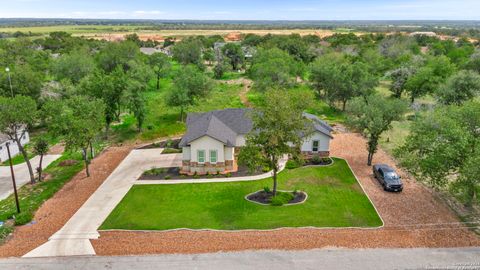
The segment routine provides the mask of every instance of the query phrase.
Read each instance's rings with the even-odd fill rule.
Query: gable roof
[[[2,144],[10,140],[9,136],[3,133],[0,133],[0,144]]]
[[[235,147],[237,135],[244,135],[250,132],[253,126],[252,120],[247,115],[252,109],[226,109],[224,110],[217,110],[204,113],[189,113],[186,120],[187,128],[187,132],[182,138],[179,144],[180,148],[189,145],[191,142],[204,136],[208,136],[221,142],[230,147]],[[321,120],[315,115],[307,113],[303,113],[304,118],[311,120],[314,130],[319,132],[333,139],[331,135],[332,127],[328,125],[325,121]]]
[[[320,119],[315,115],[304,112],[303,115],[306,118],[312,121],[314,130],[319,132],[332,138],[331,132],[333,131],[333,128],[324,121]]]
[[[205,113],[190,113],[187,117],[187,133],[182,138],[179,145],[181,147],[186,146],[195,140],[204,136],[209,136],[231,147],[235,146],[237,136],[247,134],[251,130],[253,125],[251,119],[246,114],[251,109],[227,109],[223,110],[218,110]]]

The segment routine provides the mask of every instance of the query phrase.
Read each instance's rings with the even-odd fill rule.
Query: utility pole
[[[12,99],[14,96],[13,89],[11,81],[10,70],[8,67],[4,70],[7,72],[9,83],[10,88],[11,92]]]
[[[7,142],[6,144],[9,161],[11,173],[13,186],[14,190],[15,199],[16,203],[17,213],[20,213],[20,207],[17,190],[15,177],[14,173],[12,160],[9,146],[11,142]]]

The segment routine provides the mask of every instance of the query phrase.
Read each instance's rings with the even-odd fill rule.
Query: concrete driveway
[[[6,199],[9,195],[13,193],[13,186],[11,177],[10,166],[0,166],[0,200]],[[21,187],[25,184],[30,182],[30,178],[28,170],[26,163],[22,163],[14,166],[14,171],[16,180],[17,188]],[[60,157],[62,155],[45,155],[42,164],[43,168],[45,168]],[[36,169],[39,165],[40,157],[36,156],[30,160],[33,170],[36,171]]]
[[[162,149],[148,149],[142,150],[138,149],[132,151],[113,172],[86,202],[60,230],[50,237],[48,242],[26,254],[24,257],[70,256],[77,255],[95,255],[95,252],[91,244],[89,239],[96,239],[99,237],[98,228],[130,189],[141,174],[145,171],[153,167],[159,168],[176,167],[181,166],[182,159],[181,154],[172,154],[160,155]]]

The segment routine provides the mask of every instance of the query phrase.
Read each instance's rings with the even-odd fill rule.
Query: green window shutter
[[[217,151],[215,150],[210,150],[210,163],[216,163],[217,161]]]
[[[197,153],[197,159],[199,163],[204,163],[205,161],[205,150],[198,150]]]

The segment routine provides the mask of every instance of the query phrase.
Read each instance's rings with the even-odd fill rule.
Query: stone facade
[[[222,162],[213,163],[205,162],[206,163],[191,162],[188,160],[183,160],[182,163],[181,171],[180,173],[189,175],[193,175],[195,174],[200,175],[211,174],[224,173],[236,171],[235,161],[229,160]]]
[[[328,151],[321,151],[317,152],[307,151],[301,151],[302,154],[305,159],[310,159],[314,157],[314,156],[318,156],[323,158],[324,157],[328,157],[330,156],[330,152]]]

